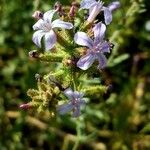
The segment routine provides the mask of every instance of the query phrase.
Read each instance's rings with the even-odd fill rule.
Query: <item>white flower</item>
[[[39,47],[41,47],[41,40],[44,35],[45,43],[45,49],[48,50],[52,49],[54,46],[57,40],[56,34],[54,30],[54,28],[60,28],[69,29],[73,28],[73,25],[71,23],[62,21],[63,20],[57,19],[53,21],[52,21],[54,14],[57,11],[55,10],[51,10],[44,13],[43,18],[38,20],[33,26],[33,30],[37,30],[33,35],[32,39],[35,44]]]
[[[104,4],[103,2],[99,0],[100,1],[92,0],[82,0],[81,2],[80,9],[89,9],[89,16],[87,20],[89,23],[93,22],[97,15],[102,11],[104,12],[104,17],[106,25],[110,24],[110,23],[112,20],[112,11],[118,8],[119,6],[120,8],[120,3],[119,1],[113,2],[107,7],[104,7],[103,4]]]

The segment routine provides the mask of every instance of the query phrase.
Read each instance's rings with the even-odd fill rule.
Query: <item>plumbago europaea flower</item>
[[[72,90],[73,89],[69,88],[65,90],[64,93],[68,98],[69,100],[69,102],[61,105],[57,106],[57,109],[58,113],[62,115],[67,113],[68,112],[72,110],[73,112],[72,116],[74,117],[78,117],[80,114],[80,107],[83,105],[85,105],[85,102],[83,98],[84,94],[80,92],[76,91],[72,91]]]
[[[49,50],[52,49],[57,41],[57,37],[55,32],[54,29],[55,28],[61,28],[68,29],[72,29],[73,27],[72,23],[61,21],[63,20],[57,19],[53,21],[52,22],[53,17],[56,12],[56,10],[51,10],[44,13],[43,18],[38,20],[33,26],[33,29],[36,30],[37,30],[33,35],[32,39],[35,44],[39,47],[41,47],[41,40],[44,35],[45,41],[45,50]]]
[[[92,23],[95,19],[98,14],[102,11],[104,12],[104,17],[106,25],[110,24],[112,20],[112,11],[120,7],[120,3],[119,1],[113,2],[109,5],[107,7],[103,6],[104,4],[104,2],[103,2],[99,0],[100,1],[92,0],[82,0],[80,5],[80,9],[89,9],[89,16],[87,20],[90,23]]]
[[[86,70],[92,65],[96,58],[99,62],[99,64],[98,68],[101,69],[105,67],[107,63],[107,60],[104,54],[105,52],[109,53],[111,48],[110,42],[109,42],[105,40],[104,39],[106,28],[105,24],[104,24],[100,22],[95,25],[93,29],[94,35],[94,40],[93,40],[89,37],[88,36],[85,32],[77,32],[74,37],[74,41],[79,45],[86,46],[88,48],[87,51],[86,55],[82,56],[77,63],[77,65],[80,69],[85,70]]]
[[[29,56],[41,61],[45,61],[51,63],[60,63],[56,67],[51,67],[51,71],[47,74],[43,76],[38,76],[37,80],[38,84],[37,89],[29,89],[27,93],[31,97],[32,101],[29,103],[20,105],[20,109],[26,109],[37,108],[38,112],[42,111],[49,110],[51,116],[57,112],[62,115],[68,112],[72,111],[72,117],[79,117],[81,112],[80,107],[86,104],[83,97],[84,95],[80,90],[85,92],[86,96],[94,94],[101,92],[102,93],[106,92],[107,88],[108,87],[100,85],[95,86],[88,84],[87,88],[83,82],[80,82],[82,71],[75,68],[78,67],[83,70],[86,70],[91,67],[95,60],[99,61],[98,69],[106,68],[107,60],[105,53],[109,53],[112,47],[110,42],[105,39],[106,25],[112,21],[112,11],[118,8],[120,4],[119,2],[114,2],[106,7],[102,5],[105,4],[101,1],[91,0],[82,0],[80,9],[89,9],[89,16],[87,21],[83,19],[85,17],[80,17],[76,15],[78,7],[78,5],[74,4],[70,7],[70,11],[66,12],[69,9],[63,9],[61,4],[57,3],[54,8],[56,10],[50,10],[43,14],[39,11],[36,11],[33,15],[34,18],[38,20],[33,26],[33,29],[36,30],[32,38],[33,42],[39,47],[42,46],[41,42],[44,37],[45,50],[51,50],[55,45],[57,41],[61,45],[56,45],[58,51],[54,51],[51,53],[41,53],[40,50],[34,50],[29,53]],[[102,10],[104,13],[105,25],[102,22],[96,23],[92,30],[95,36],[90,37],[85,33],[91,33],[91,28],[93,24],[96,17]],[[79,51],[77,51],[77,47],[74,42],[81,46],[87,47],[86,52],[87,53],[78,58]],[[66,95],[68,97],[68,101],[60,106],[59,100],[62,98],[62,95]],[[58,19],[54,19],[55,12],[65,20],[70,20],[70,22],[66,22],[62,20]],[[73,32],[69,32],[65,30],[61,31],[56,30],[57,28],[72,29],[74,26]],[[80,22],[85,21],[84,24],[85,25],[76,23],[79,18]],[[65,87],[75,87],[79,89],[79,91],[75,91],[75,89],[67,88]],[[48,81],[49,76],[53,76],[54,80]],[[86,80],[88,80],[88,72],[87,72]],[[59,48],[62,53],[60,54]],[[80,29],[81,31],[77,30]],[[69,36],[69,38],[66,37]]]

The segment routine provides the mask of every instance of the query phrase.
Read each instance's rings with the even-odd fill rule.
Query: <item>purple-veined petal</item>
[[[62,115],[72,110],[74,106],[70,103],[66,103],[68,104],[64,104],[57,106],[56,111],[57,109],[58,113]]]
[[[106,41],[105,41],[101,43],[101,51],[102,53],[106,52],[109,53],[110,51],[110,43]]]
[[[71,88],[69,88],[65,90],[64,93],[68,98],[70,100],[74,99],[74,93]]]
[[[103,4],[104,3],[99,2],[101,3],[98,2],[95,4],[91,7],[90,6],[89,12],[89,16],[87,20],[89,23],[92,23],[97,16],[100,12],[102,8]]]
[[[68,22],[65,22],[59,19],[56,19],[56,20],[52,22],[52,28],[58,27],[58,28],[71,29],[73,28],[73,24]]]
[[[88,37],[86,33],[82,32],[77,32],[74,37],[74,41],[79,45],[86,46],[91,49],[93,47],[93,43],[92,39]]]
[[[53,48],[55,44],[57,39],[56,40],[56,35],[54,31],[52,30],[51,30],[45,34],[45,49],[48,50]]]
[[[95,55],[90,53],[87,54],[81,57],[77,63],[77,67],[78,67],[83,70],[87,70],[93,63],[95,59]]]
[[[92,5],[96,3],[96,1],[94,0],[82,0],[80,4],[80,9],[89,9]]]
[[[97,44],[100,42],[102,42],[100,41],[104,38],[105,34],[106,28],[105,24],[104,24],[100,22],[101,23],[97,23],[94,27],[93,29],[95,40],[94,38],[94,43]]]
[[[43,20],[41,19],[39,19],[33,26],[33,30],[44,30],[45,28],[45,24]]]
[[[41,41],[42,37],[46,34],[45,33],[43,30],[40,30],[36,31],[33,35],[32,40],[40,49],[41,45]]]
[[[44,13],[43,17],[44,21],[51,24],[52,20],[53,17],[55,12],[57,11],[55,10],[49,10],[51,11],[46,11],[48,12]]]
[[[106,25],[110,24],[112,20],[112,13],[107,7],[103,7],[104,13],[104,17]]]
[[[75,117],[79,117],[80,115],[80,106],[76,106],[78,107],[74,107],[72,116]]]
[[[115,1],[115,2],[110,3],[108,7],[109,10],[112,11],[113,11],[119,8],[120,6],[120,2],[119,1]]]
[[[97,56],[99,63],[98,69],[99,68],[100,69],[104,69],[102,68],[106,67],[107,63],[107,59],[103,53],[99,53]]]

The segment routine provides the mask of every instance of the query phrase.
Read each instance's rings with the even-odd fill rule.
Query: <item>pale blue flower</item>
[[[105,40],[104,39],[106,28],[105,24],[101,23],[96,24],[94,28],[93,27],[94,36],[94,40],[93,40],[89,37],[88,37],[86,33],[82,32],[77,32],[74,37],[74,41],[79,45],[86,46],[88,48],[87,51],[86,55],[82,56],[77,63],[77,67],[78,67],[83,70],[87,70],[93,63],[95,60],[96,59],[98,60],[99,64],[98,68],[101,69],[105,67],[107,63],[107,60],[104,54],[106,52],[110,52],[110,50],[111,46],[109,42]]]
[[[89,9],[89,16],[87,20],[89,23],[93,22],[97,15],[102,11],[104,12],[104,17],[106,25],[110,24],[112,20],[112,11],[118,8],[119,6],[120,8],[120,3],[119,1],[113,2],[107,7],[103,6],[104,3],[103,2],[99,0],[100,1],[92,0],[82,0],[80,5],[80,9]]]
[[[62,21],[63,20],[57,19],[53,21],[52,21],[54,14],[57,11],[55,10],[51,10],[44,13],[43,18],[38,20],[33,26],[33,29],[36,30],[37,30],[33,35],[32,39],[35,44],[39,47],[41,47],[41,40],[44,35],[45,47],[45,49],[48,50],[52,49],[54,46],[57,40],[56,34],[54,30],[54,28],[60,28],[69,29],[73,28],[73,25],[71,23]]]
[[[69,100],[69,102],[58,106],[57,109],[58,113],[62,115],[72,110],[73,112],[73,117],[78,117],[80,114],[80,106],[85,105],[85,101],[83,99],[84,94],[80,92],[76,91],[73,91],[69,88],[65,90],[64,93],[68,98]]]

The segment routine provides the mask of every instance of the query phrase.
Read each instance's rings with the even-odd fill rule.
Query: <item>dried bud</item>
[[[60,89],[58,90],[64,91],[64,88],[60,82],[56,80],[53,76],[49,76],[49,81],[47,82],[55,84],[55,86],[56,86]]]
[[[74,59],[76,58],[68,58],[63,60],[64,65],[69,66],[75,66],[77,61],[77,60]]]
[[[69,14],[70,17],[74,17],[75,15],[76,10],[76,6],[72,6],[70,9]]]
[[[23,104],[19,105],[19,108],[26,110],[31,108],[33,106],[31,104],[27,103],[28,104]]]
[[[39,56],[39,54],[37,50],[33,50],[29,52],[29,57],[34,58],[38,58]]]
[[[40,74],[36,73],[35,75],[35,79],[39,82],[41,82],[43,78]]]
[[[32,16],[34,18],[38,20],[43,18],[43,13],[40,11],[35,11]]]

